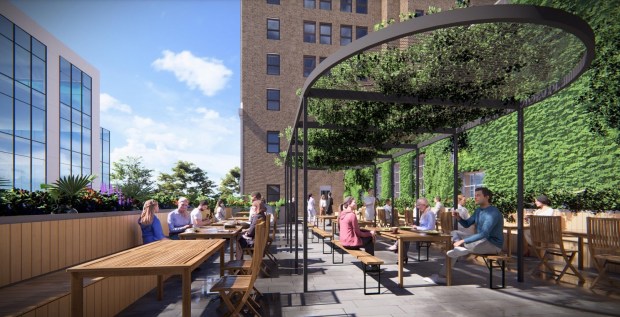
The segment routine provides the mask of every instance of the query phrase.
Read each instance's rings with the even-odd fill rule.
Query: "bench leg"
[[[380,265],[379,268],[378,277],[378,281],[377,292],[375,292],[371,293],[367,292],[367,287],[366,278],[368,274],[367,270],[367,266],[365,263],[361,263],[363,264],[364,285],[364,294],[367,295],[380,294],[380,286],[381,274]]]
[[[341,248],[336,248],[335,245],[332,244],[332,263],[335,264],[342,264],[344,261],[344,253],[339,249]],[[340,251],[338,251],[341,255],[341,261],[339,262],[335,262],[335,251],[336,249]]]
[[[504,260],[497,260],[497,265],[493,264],[494,260],[488,259],[485,257],[483,257],[483,261],[484,260],[486,265],[489,270],[489,287],[490,289],[494,289],[505,288],[505,275],[506,261]],[[502,277],[502,286],[500,287],[494,287],[493,280],[493,268],[499,268],[501,269]]]
[[[325,240],[327,239],[323,238],[323,254],[330,254],[330,252],[331,251],[325,252],[325,247],[326,243]],[[333,251],[331,252],[332,254],[333,252]]]

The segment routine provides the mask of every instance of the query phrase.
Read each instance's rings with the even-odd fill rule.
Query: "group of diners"
[[[471,216],[465,206],[466,198],[459,194],[457,208],[451,210],[453,217],[458,221],[458,229],[451,231],[453,246],[452,250],[447,251],[447,256],[451,258],[453,266],[459,257],[466,256],[471,253],[476,254],[501,254],[504,240],[503,233],[504,219],[498,208],[492,205],[492,193],[487,187],[477,187],[474,198],[477,207]],[[340,241],[347,249],[357,249],[362,248],[368,253],[374,256],[376,232],[359,228],[356,212],[357,206],[355,199],[351,197],[346,197],[342,206],[342,210],[339,216],[340,234]],[[434,230],[436,226],[437,213],[442,209],[441,198],[435,197],[435,208],[431,208],[427,198],[421,198],[416,201],[416,208],[421,212],[419,225],[413,225],[411,229],[424,230]],[[537,215],[553,215],[553,209],[549,208],[550,202],[546,196],[542,195],[536,198],[535,203],[539,209],[533,214]],[[428,278],[433,281],[441,283],[445,282],[445,267],[441,266],[440,271]],[[387,248],[396,253],[398,249],[398,242]],[[410,244],[405,242],[403,251],[406,255]],[[407,256],[402,261],[407,262]]]
[[[208,210],[207,201],[200,201],[198,206],[188,213],[189,201],[186,197],[180,197],[177,201],[177,208],[170,212],[167,217],[167,222],[170,234],[166,237],[163,232],[162,226],[156,214],[159,210],[158,202],[152,199],[145,202],[138,223],[142,232],[143,243],[145,244],[164,239],[168,239],[179,240],[179,234],[184,232],[188,229],[195,227],[206,226],[216,222],[224,221],[226,218],[224,203],[221,199],[217,201],[214,215],[203,218],[203,212]],[[255,227],[258,222],[266,219],[266,214],[268,209],[265,200],[259,192],[256,192],[251,194],[252,200],[252,204],[250,210],[250,224],[248,228],[242,230],[242,233],[237,240],[236,257],[239,261],[243,256],[242,249],[252,247],[255,234]]]

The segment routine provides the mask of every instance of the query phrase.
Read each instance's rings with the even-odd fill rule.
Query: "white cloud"
[[[182,110],[176,109],[170,112],[164,111],[160,114],[154,110],[152,114],[142,115],[127,113],[125,108],[109,107],[106,112],[101,112],[101,125],[111,131],[112,145],[111,159],[112,163],[128,156],[141,156],[145,167],[155,170],[154,176],[158,176],[160,172],[169,173],[176,162],[180,160],[192,162],[205,171],[210,179],[219,185],[220,181],[230,169],[240,165],[239,126],[239,117],[223,117],[216,110],[204,107]],[[122,104],[115,99],[108,95],[102,94],[102,105],[104,96],[109,100],[115,100],[117,104]],[[154,117],[155,113],[162,117]]]
[[[228,81],[232,75],[232,70],[226,67],[221,60],[207,57],[200,57],[194,56],[190,51],[183,51],[179,53],[175,53],[168,50],[164,50],[163,57],[153,61],[152,66],[157,70],[164,70],[173,72],[178,80],[185,83],[192,89],[200,89],[205,96],[213,96],[219,91],[225,88]]]
[[[130,106],[122,103],[113,97],[107,94],[103,93],[100,96],[100,111],[103,112],[107,112],[113,110],[122,112],[127,113],[132,113],[132,110]]]

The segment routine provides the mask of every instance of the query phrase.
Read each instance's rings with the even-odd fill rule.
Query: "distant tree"
[[[159,183],[158,186],[160,192],[167,195],[171,195],[175,197],[181,196],[185,196],[191,200],[189,201],[194,201],[200,196],[205,196],[209,197],[213,195],[214,182],[209,179],[206,172],[191,162],[182,161],[178,161],[172,169],[172,174],[161,173],[158,178]]]
[[[222,180],[218,189],[220,193],[221,197],[226,198],[233,196],[238,196],[240,193],[240,176],[241,176],[239,167],[234,167],[228,172]]]
[[[147,200],[153,191],[153,185],[152,174],[153,170],[148,169],[142,165],[142,157],[127,157],[121,159],[117,162],[113,162],[111,177],[113,185],[122,192],[125,197],[130,197],[141,202]]]

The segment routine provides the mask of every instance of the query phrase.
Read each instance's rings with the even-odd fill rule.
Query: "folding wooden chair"
[[[449,235],[453,229],[453,219],[452,214],[453,213],[444,211],[444,212],[439,213],[439,220],[441,232],[444,234],[448,234]]]
[[[243,307],[247,307],[257,316],[261,316],[256,309],[260,307],[251,296],[252,291],[262,262],[262,257],[258,256],[252,256],[250,275],[231,275],[222,277],[211,289],[211,291],[217,291],[230,312],[229,316],[239,316]],[[256,255],[262,254],[265,246],[268,233],[266,222],[262,221],[256,225],[256,232],[254,241],[255,251]],[[239,299],[232,302],[235,296]]]
[[[542,266],[546,267],[547,271],[540,270],[541,272],[556,276],[556,281],[559,281],[569,268],[578,277],[580,282],[586,281],[581,274],[571,263],[579,250],[565,248],[562,239],[562,225],[560,216],[532,216],[530,219],[530,228],[532,237],[533,247],[537,256],[539,257],[540,263],[532,269],[532,274]],[[548,262],[554,255],[562,257],[566,264],[558,276],[552,265]]]
[[[413,210],[409,209],[406,209],[404,214],[405,216],[405,225],[408,226],[413,225],[414,223],[414,221]]]
[[[277,260],[275,256],[271,251],[270,248],[275,240],[276,240],[277,226],[277,219],[275,219],[273,223],[273,225],[271,229],[271,234],[269,235],[265,249],[265,254],[276,266],[277,268],[278,264]]]
[[[250,247],[243,248],[243,254],[247,254],[253,257],[254,257],[255,251],[256,242],[255,240],[254,246]],[[266,223],[268,234],[271,227],[270,222],[271,216],[270,214],[266,214]],[[267,276],[270,276],[269,271],[268,273],[267,267],[263,262],[260,267],[261,271]],[[225,270],[228,269],[236,264],[237,264],[237,266],[239,261],[231,261],[225,266]],[[267,250],[266,248],[267,240],[264,241],[265,246],[263,249],[263,259],[266,254]],[[243,264],[243,259],[241,261]],[[245,265],[247,266],[247,261]],[[275,227],[275,223],[274,221],[274,225]]]
[[[595,280],[591,284],[590,288],[593,288],[600,281],[606,279],[611,283],[611,280],[605,275],[610,264],[620,265],[620,218],[603,218],[587,217],[587,228],[588,244],[591,256],[593,257],[596,268],[599,273]]]

